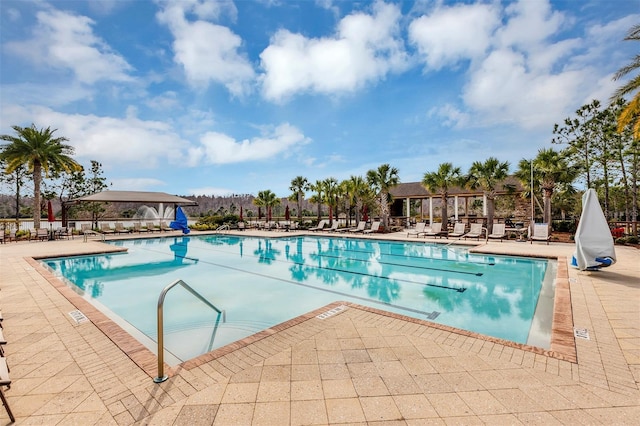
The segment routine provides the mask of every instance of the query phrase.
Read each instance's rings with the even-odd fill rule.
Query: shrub
[[[552,231],[559,232],[564,232],[575,233],[577,226],[574,220],[557,220],[552,222]]]
[[[615,243],[618,244],[622,245],[631,244],[638,244],[639,240],[637,236],[625,236],[627,237],[622,237],[615,239]]]

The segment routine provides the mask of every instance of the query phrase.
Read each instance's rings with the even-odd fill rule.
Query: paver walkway
[[[588,331],[589,340],[575,339],[576,363],[468,335],[460,334],[371,309],[351,306],[322,320],[315,316],[338,305],[326,307],[215,354],[215,358],[186,364],[172,372],[171,379],[161,384],[153,383],[151,374],[142,369],[137,346],[123,347],[122,338],[102,331],[109,330],[108,320],[88,314],[92,321],[76,324],[68,313],[78,308],[55,287],[55,280],[30,257],[103,252],[106,246],[94,241],[84,243],[78,240],[0,245],[0,304],[4,317],[4,334],[9,343],[5,348],[13,384],[6,394],[19,424],[159,424],[218,425],[387,424],[637,424],[640,414],[640,250],[616,246],[618,263],[598,273],[568,270],[574,326]],[[534,244],[489,242],[476,250],[540,256],[571,256],[572,244]],[[9,423],[5,411],[0,409],[0,423]],[[401,238],[399,233],[384,238]]]

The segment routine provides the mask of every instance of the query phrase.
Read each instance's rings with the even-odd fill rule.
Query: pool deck
[[[77,237],[73,240],[0,243],[0,306],[12,385],[5,393],[18,424],[185,425],[333,425],[520,424],[637,424],[640,414],[640,249],[616,246],[617,263],[599,272],[582,272],[565,266],[575,247],[566,243],[476,242],[473,250],[490,253],[559,258],[557,283],[564,306],[554,313],[554,328],[558,320],[558,351],[542,351],[350,304],[343,310],[332,310],[342,303],[333,304],[168,370],[170,378],[161,384],[154,384],[156,357],[144,348],[32,259],[40,257],[108,252],[114,248],[95,240],[85,242]],[[79,308],[90,320],[77,324],[68,313]],[[245,231],[241,235],[279,237],[279,232]],[[406,232],[364,238],[407,239]],[[573,327],[588,332],[588,339],[573,336]],[[4,408],[0,407],[0,424],[10,423]]]

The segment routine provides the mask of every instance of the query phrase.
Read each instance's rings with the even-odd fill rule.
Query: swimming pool
[[[301,237],[265,238],[224,235],[160,238],[112,241],[108,243],[128,249],[126,253],[49,259],[42,260],[54,273],[63,278],[87,299],[155,353],[157,334],[156,314],[158,297],[163,287],[180,278],[226,314],[223,318],[183,288],[177,287],[166,296],[164,311],[166,361],[174,365],[336,301],[348,301],[520,343],[525,343],[544,348],[549,348],[555,271],[555,262],[538,259],[472,254],[464,247],[418,242],[397,242],[366,239],[305,236]]]

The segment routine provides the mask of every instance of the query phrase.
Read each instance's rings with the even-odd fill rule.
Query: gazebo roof
[[[122,202],[145,203],[159,203],[178,204],[187,206],[190,205],[197,205],[197,202],[181,197],[161,192],[127,191],[118,191],[109,190],[70,200],[71,203],[81,202]]]

